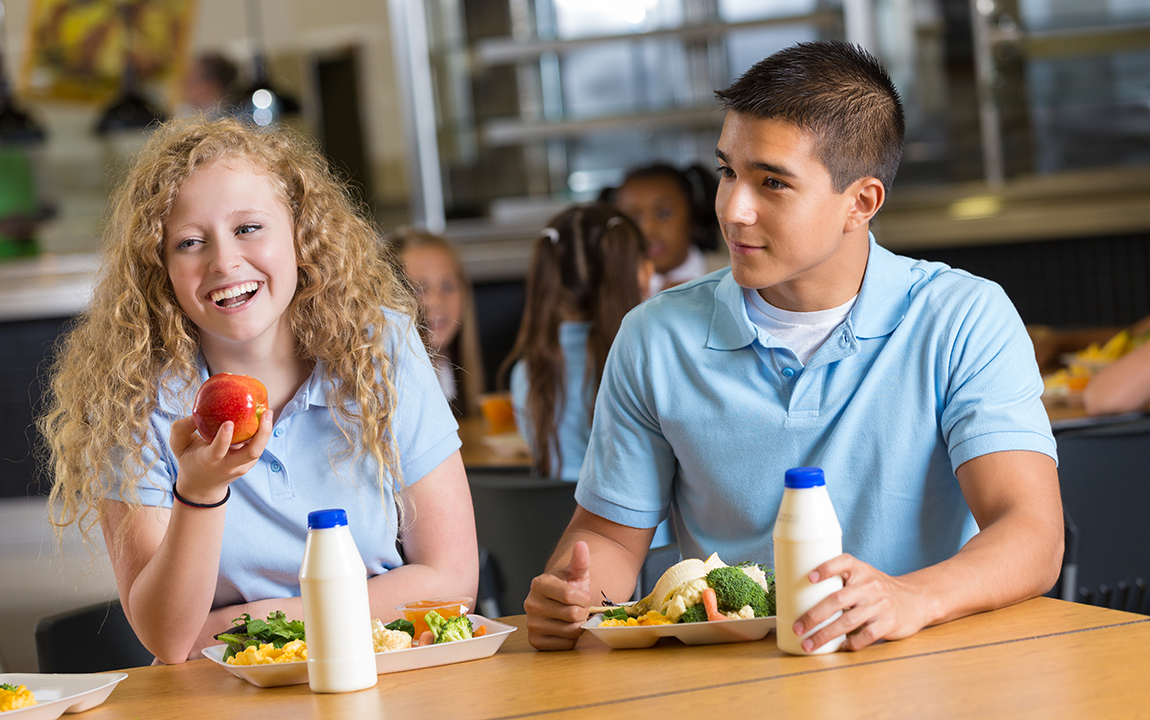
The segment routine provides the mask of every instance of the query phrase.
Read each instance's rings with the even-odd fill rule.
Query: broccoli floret
[[[751,606],[756,617],[766,617],[774,614],[774,599],[757,583],[738,567],[720,567],[712,570],[706,576],[707,584],[715,590],[718,609],[722,612],[737,612],[744,606]]]
[[[433,635],[434,644],[444,643],[473,638],[473,629],[470,620],[463,616],[444,618],[433,610],[427,613],[424,619]]]
[[[705,607],[701,601],[698,604],[688,607],[680,617],[679,622],[683,623],[706,622],[707,618]]]

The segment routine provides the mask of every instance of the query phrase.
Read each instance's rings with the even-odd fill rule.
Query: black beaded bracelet
[[[209,509],[219,507],[225,504],[230,497],[230,485],[226,489],[225,498],[215,503],[207,504],[192,502],[182,497],[178,492],[174,483],[173,485],[173,494],[176,500],[185,505],[192,507]]]

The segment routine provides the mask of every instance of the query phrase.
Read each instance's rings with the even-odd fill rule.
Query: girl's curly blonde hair
[[[162,126],[150,138],[114,196],[104,236],[103,257],[91,304],[61,341],[50,375],[50,392],[38,424],[46,443],[46,463],[53,483],[49,501],[54,523],[61,528],[76,522],[86,542],[94,525],[101,521],[101,501],[115,489],[136,511],[140,498],[132,482],[119,483],[118,478],[140,477],[147,469],[143,450],[148,442],[167,442],[150,436],[150,417],[156,408],[162,380],[183,385],[163,389],[190,403],[191,390],[198,385],[199,332],[178,305],[163,258],[164,226],[182,183],[196,170],[221,160],[241,163],[270,177],[293,218],[299,284],[288,309],[299,357],[325,361],[326,379],[334,381],[333,417],[348,442],[347,455],[369,454],[378,467],[376,482],[383,490],[389,474],[398,493],[403,485],[391,429],[396,403],[394,364],[380,339],[407,332],[384,314],[387,308],[413,319],[416,308],[409,290],[384,258],[377,232],[330,168],[313,141],[294,131],[260,129],[230,119],[195,118]]]

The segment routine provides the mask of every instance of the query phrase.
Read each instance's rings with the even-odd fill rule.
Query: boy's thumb
[[[573,547],[571,556],[568,567],[568,582],[575,584],[585,584],[589,583],[590,575],[590,552],[587,544],[583,541],[577,541]]]

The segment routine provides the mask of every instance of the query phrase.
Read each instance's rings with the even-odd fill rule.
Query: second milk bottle
[[[359,690],[375,686],[377,678],[365,565],[349,530],[345,511],[340,508],[309,512],[307,538],[299,575],[308,655],[307,664],[309,683],[312,692],[333,693]]]
[[[842,532],[826,489],[823,471],[812,466],[789,469],[785,475],[784,493],[773,531],[774,557],[777,609],[777,646],[785,652],[798,655],[819,654],[837,651],[845,638],[841,635],[809,653],[800,647],[804,639],[839,617],[841,611],[801,636],[796,636],[792,629],[796,620],[823,599],[843,587],[841,577],[836,576],[811,584],[808,575],[823,562],[842,554]]]

